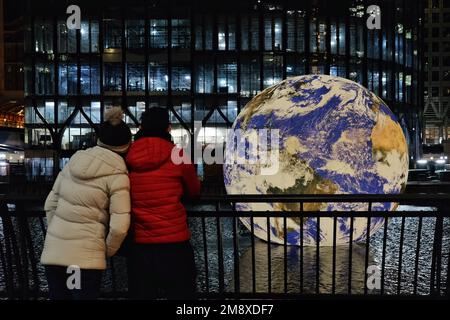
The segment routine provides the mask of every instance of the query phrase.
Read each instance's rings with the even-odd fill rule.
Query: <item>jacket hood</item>
[[[171,156],[172,150],[174,148],[174,144],[164,139],[157,137],[144,137],[133,143],[128,153],[126,160],[132,171],[148,171],[157,169],[163,164],[168,161]]]
[[[127,169],[124,161],[121,156],[107,149],[97,146],[86,150],[82,150],[75,153],[67,165],[71,175],[76,178],[82,180],[88,180],[111,175],[127,173]]]

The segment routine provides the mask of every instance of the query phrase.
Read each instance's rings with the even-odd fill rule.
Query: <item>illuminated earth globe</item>
[[[395,116],[384,102],[374,94],[355,82],[342,78],[325,75],[306,75],[287,79],[266,89],[251,100],[237,117],[227,138],[224,169],[224,180],[227,193],[233,195],[264,194],[399,194],[406,187],[408,168],[408,151],[405,136]],[[287,218],[287,241],[289,245],[300,245],[300,228],[303,228],[303,246],[315,245],[318,237],[320,246],[333,245],[333,219],[322,217],[320,221],[320,235],[317,234],[317,217],[305,218]],[[359,211],[368,210],[368,203],[304,203],[304,211]],[[298,211],[301,204],[278,203],[238,203],[235,208],[239,211]],[[336,244],[348,244],[350,237],[350,217],[337,218]],[[270,242],[284,243],[284,218],[270,218]],[[365,241],[367,234],[367,218],[354,218],[353,241]],[[254,217],[254,234],[264,240],[268,240],[267,217]],[[262,138],[254,139],[254,132],[261,132],[253,129],[279,129],[279,140]],[[266,163],[246,161],[250,159],[264,159],[252,153],[265,148],[254,148],[255,140],[258,144],[265,145],[260,141],[266,141]],[[390,211],[396,209],[397,203],[373,203],[372,211]],[[278,168],[273,172],[263,172],[263,168],[272,166],[273,162],[269,157],[270,152],[277,153]],[[384,224],[384,218],[371,218],[370,235]],[[243,224],[251,231],[251,218],[241,217]]]

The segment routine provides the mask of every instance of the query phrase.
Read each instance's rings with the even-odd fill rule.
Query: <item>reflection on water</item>
[[[238,248],[240,292],[253,292],[253,282],[257,292],[269,292],[269,269],[270,271],[270,291],[276,293],[284,293],[284,269],[285,265],[283,245],[270,244],[270,257],[268,243],[255,238],[254,255],[251,246],[252,237],[245,227],[238,221]],[[219,255],[217,241],[217,218],[205,218],[206,246],[208,261],[207,269],[205,263],[204,247],[202,218],[189,218],[192,232],[192,243],[194,247],[198,272],[198,288],[200,292],[219,292]],[[314,293],[316,289],[317,252],[315,247],[304,247],[303,252],[303,262],[301,258],[301,248],[288,245],[286,254],[287,276],[287,293],[301,293],[301,282],[303,282],[303,293]],[[406,218],[402,253],[401,276],[401,293],[408,294],[413,292],[414,274],[418,233],[418,218]],[[385,258],[385,291],[389,293],[397,293],[400,246],[400,231],[402,218],[391,218],[388,223]],[[429,286],[435,223],[435,218],[423,218],[418,266],[418,294],[429,294]],[[235,291],[235,281],[233,231],[233,218],[221,218],[220,222],[222,238],[223,256],[224,286],[225,293]],[[125,292],[127,288],[126,258],[116,257],[110,263],[111,267],[104,274],[104,292]],[[365,243],[352,245],[351,293],[364,293]],[[331,293],[332,288],[333,262],[333,254],[332,247],[319,247],[319,292],[324,293]],[[338,246],[336,250],[335,289],[337,293],[348,293],[349,273],[349,246]],[[38,218],[29,218],[28,222],[30,227],[33,241],[33,249],[28,251],[30,266],[32,261],[39,261],[44,235],[41,223]],[[383,229],[381,229],[370,239],[370,252],[368,264],[381,267],[383,254]],[[445,284],[450,245],[450,219],[444,218],[441,283]],[[38,265],[36,272],[39,281],[34,283],[33,271],[30,267],[29,277],[32,289],[37,287],[43,292],[47,288],[42,265]],[[5,269],[1,258],[0,261],[0,293],[5,290]],[[0,220],[0,249],[4,249],[4,227]],[[18,230],[17,220],[12,218],[13,227]],[[303,279],[299,276],[303,267]],[[253,255],[255,275],[253,276]],[[410,210],[415,208],[405,208]]]

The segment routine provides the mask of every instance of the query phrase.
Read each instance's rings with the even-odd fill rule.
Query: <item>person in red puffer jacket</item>
[[[172,142],[170,131],[169,115],[167,109],[154,107],[143,113],[141,117],[141,126],[129,151],[126,160],[129,170],[131,202],[131,230],[134,240],[129,259],[129,289],[131,296],[136,299],[154,299],[159,297],[172,298],[194,298],[196,283],[196,272],[193,249],[190,243],[190,233],[187,222],[186,210],[181,202],[182,196],[197,197],[200,192],[200,182],[197,176],[195,168],[192,164],[175,164],[172,160],[172,152],[178,155],[179,151]]]

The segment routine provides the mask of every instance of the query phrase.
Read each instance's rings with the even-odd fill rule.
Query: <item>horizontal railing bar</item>
[[[435,217],[439,216],[446,217],[450,217],[450,211],[447,210],[443,211],[393,211],[389,212],[383,211],[378,212],[370,211],[302,211],[241,211],[237,212],[229,211],[222,211],[218,212],[214,211],[207,211],[202,210],[198,211],[187,211],[189,217],[268,217],[274,218],[279,217],[331,217],[362,217],[360,218],[375,217],[385,218],[394,217]]]
[[[218,211],[198,210],[187,210],[188,217],[267,217],[271,218],[284,217],[304,217],[308,218],[323,217],[327,218],[337,217],[384,218],[403,217],[407,218],[422,217],[450,217],[450,210],[428,211],[376,211],[296,211],[241,211],[237,212],[229,210]],[[25,213],[29,217],[41,217],[45,216],[45,211],[28,211],[10,211],[8,212],[10,216],[16,216]]]
[[[229,195],[203,196],[190,203],[223,202],[241,202],[245,203],[252,202],[317,202],[379,202],[424,203],[437,202],[447,204],[450,200],[450,194],[446,193],[431,194],[421,193],[416,194],[330,194],[332,195],[324,194],[263,194]],[[45,200],[41,197],[3,196],[0,196],[0,203],[4,202],[8,203],[21,202],[42,202]]]
[[[450,210],[429,211],[365,211],[237,211],[239,212],[228,210],[217,211],[209,210],[187,210],[187,215],[190,217],[267,217],[271,218],[282,217],[330,217],[328,218],[337,217],[356,217],[366,218],[370,217],[375,218],[409,217],[450,217]],[[41,217],[45,216],[45,211],[29,211],[25,210],[17,211],[8,211],[9,216],[14,216],[25,213],[29,217]]]

